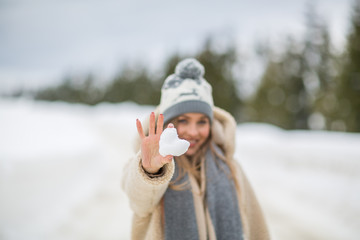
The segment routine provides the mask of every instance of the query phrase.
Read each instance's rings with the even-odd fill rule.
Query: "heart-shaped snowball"
[[[190,145],[188,141],[181,139],[178,138],[178,136],[176,128],[166,128],[162,133],[160,137],[159,146],[159,153],[164,157],[168,155],[179,156],[185,153],[188,149]]]

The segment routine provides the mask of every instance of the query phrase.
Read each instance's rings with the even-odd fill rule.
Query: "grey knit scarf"
[[[217,240],[230,239],[242,239],[242,226],[234,183],[228,177],[230,171],[227,165],[221,160],[216,158],[209,148],[206,152],[205,164],[206,184],[205,200],[209,210],[210,216],[215,232]],[[198,229],[195,211],[193,196],[191,189],[187,189],[179,191],[168,188],[164,195],[165,229],[165,239],[170,240],[182,240],[199,239]],[[189,182],[189,177],[187,174],[175,184],[180,184],[184,182]],[[177,179],[179,172],[176,166],[173,179]],[[218,147],[214,145],[216,151],[222,151]]]

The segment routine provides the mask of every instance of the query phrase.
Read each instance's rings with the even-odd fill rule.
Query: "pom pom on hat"
[[[164,114],[164,123],[165,123],[178,116],[187,113],[204,113],[211,121],[213,117],[213,112],[212,110],[213,106],[212,89],[209,83],[203,78],[205,70],[202,64],[193,58],[188,58],[178,63],[175,69],[175,73],[167,77],[163,85],[161,93],[160,112]]]
[[[182,61],[177,65],[175,70],[175,74],[181,78],[186,79],[190,78],[191,79],[198,79],[203,77],[205,72],[204,68],[196,59],[190,58]]]

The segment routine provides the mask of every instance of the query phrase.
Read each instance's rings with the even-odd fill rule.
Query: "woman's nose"
[[[195,124],[191,124],[188,129],[188,134],[191,136],[196,136],[198,134],[198,130],[196,125]]]

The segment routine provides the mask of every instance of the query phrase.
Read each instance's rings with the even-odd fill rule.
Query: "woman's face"
[[[187,156],[193,156],[200,148],[205,142],[209,136],[210,132],[210,121],[206,115],[199,113],[187,113],[179,116],[174,122],[178,132],[179,138],[184,139],[190,142],[189,150],[184,154]]]

